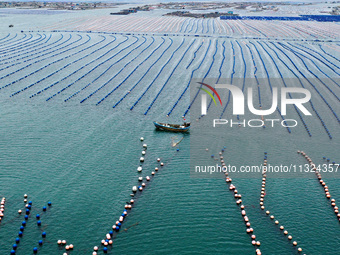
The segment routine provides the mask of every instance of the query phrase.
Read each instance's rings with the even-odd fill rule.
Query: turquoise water
[[[188,48],[194,37],[187,37],[184,45],[174,57],[152,89],[148,91],[133,111],[129,110],[170,57],[172,52],[181,44],[183,38],[172,36],[173,45],[137,88],[127,96],[116,109],[111,108],[144,73],[170,43],[170,39],[166,37],[164,45],[121,87],[99,106],[95,105],[155,48],[163,42],[158,35],[154,36],[155,42],[149,51],[143,53],[109,85],[85,103],[78,102],[107,80],[151,42],[152,34],[147,34],[147,43],[108,72],[89,89],[81,92],[73,100],[63,101],[96,77],[119,57],[125,56],[127,51],[110,60],[66,92],[62,92],[46,103],[47,98],[94,68],[99,61],[91,64],[78,73],[30,100],[29,96],[61,79],[111,48],[110,56],[135,40],[129,35],[128,42],[117,49],[111,49],[126,38],[116,34],[117,42],[99,49],[114,38],[106,34],[106,41],[93,47],[98,52],[63,70],[52,77],[14,96],[10,95],[69,63],[71,59],[65,59],[0,91],[0,196],[6,196],[5,216],[0,224],[0,254],[9,254],[24,217],[16,212],[24,209],[23,195],[28,193],[28,200],[33,201],[33,208],[16,254],[30,254],[41,238],[41,231],[48,233],[43,246],[39,248],[39,254],[63,254],[65,248],[57,246],[57,239],[66,240],[74,245],[74,250],[69,254],[92,254],[93,246],[97,247],[124,210],[125,203],[129,200],[132,186],[138,185],[136,169],[139,165],[143,143],[148,144],[142,176],[149,175],[159,163],[155,160],[159,157],[165,164],[147,184],[145,190],[137,195],[135,204],[123,224],[123,229],[115,236],[113,246],[109,248],[109,254],[254,254],[255,250],[248,235],[238,207],[222,175],[217,175],[212,178],[198,178],[190,174],[190,151],[197,150],[196,156],[203,162],[215,164],[210,154],[217,155],[222,146],[227,146],[224,156],[227,162],[233,165],[257,165],[262,163],[264,150],[268,152],[268,161],[272,164],[303,164],[307,162],[295,151],[304,149],[317,165],[324,163],[322,155],[339,162],[339,127],[334,117],[322,100],[313,92],[313,101],[333,136],[331,141],[316,117],[304,118],[313,135],[309,137],[303,127],[299,126],[290,135],[285,128],[265,129],[227,129],[223,140],[211,129],[207,128],[204,138],[196,140],[197,131],[193,128],[190,135],[185,135],[178,148],[171,147],[171,141],[180,139],[183,135],[155,131],[152,121],[182,122],[181,116],[190,102],[188,92],[179,102],[173,113],[169,117],[165,116],[181,94],[190,74],[198,65],[207,50],[208,56],[194,77],[203,77],[213,62],[210,77],[217,77],[220,64],[223,78],[228,78],[232,70],[232,57],[231,40],[236,47],[236,40],[209,38],[198,38],[176,70],[173,77],[147,115],[143,115],[184,52]],[[289,232],[307,254],[340,254],[340,237],[339,222],[314,175],[305,175],[281,178],[268,177],[266,189],[266,206]],[[234,183],[241,194],[249,218],[263,254],[299,254],[296,250],[259,207],[261,176],[253,175],[248,178],[235,178]],[[1,87],[55,60],[47,59],[1,80]],[[339,180],[335,174],[323,175],[333,198],[340,199]],[[86,33],[59,33],[41,32],[53,36],[49,43],[56,41],[63,34],[66,38],[71,34],[73,43],[82,34],[81,44],[86,40]],[[339,103],[331,93],[317,83],[336,113],[339,113]],[[90,43],[79,47],[70,52],[85,49],[80,57],[90,52],[87,47],[104,39],[92,32]],[[242,77],[244,69],[239,49],[236,48],[236,77]],[[247,76],[251,77],[254,71],[250,55],[245,45],[241,44],[247,60]],[[279,77],[269,59],[257,44],[271,75]],[[19,31],[2,27],[1,39],[11,32],[11,36],[18,32],[18,39],[24,36]],[[1,72],[1,77],[28,64],[22,63]],[[186,69],[200,43],[203,45],[191,67]],[[259,76],[265,77],[263,66],[256,54]],[[263,98],[271,94],[267,85],[260,90]],[[226,60],[222,66],[222,45],[225,40]],[[278,64],[286,78],[291,76],[283,64]],[[15,29],[26,28],[26,21],[23,17]],[[43,226],[37,227],[35,216],[39,212]],[[298,120],[297,113],[289,109],[288,115]],[[48,201],[53,202],[46,212],[41,211]],[[218,46],[215,63],[213,59],[215,41]],[[196,123],[198,113],[187,117]],[[334,74],[318,62],[326,74]],[[331,87],[338,95],[339,89],[334,83]],[[230,106],[224,116],[232,116]],[[36,23],[47,18],[38,15]],[[143,42],[139,34],[136,46]],[[9,15],[7,22],[17,19]],[[211,39],[212,46],[208,52],[208,43]],[[36,39],[39,33],[31,32]],[[139,141],[141,135],[145,138],[144,142]],[[296,60],[297,65],[301,68],[302,64]],[[63,53],[60,57],[65,57],[69,53]]]
[[[172,134],[155,131],[151,123],[154,116],[147,117],[124,111],[114,112],[110,109],[97,108],[93,106],[67,105],[19,102],[2,100],[1,131],[1,195],[7,198],[5,216],[0,227],[1,254],[8,254],[19,230],[23,216],[18,217],[17,210],[24,208],[23,194],[27,193],[34,206],[17,254],[28,254],[37,243],[42,229],[48,233],[45,243],[39,250],[44,254],[62,254],[55,241],[63,238],[75,246],[73,254],[87,254],[101,241],[122,212],[133,185],[137,185],[137,173],[142,147],[139,137],[143,136],[148,147],[144,165],[143,176],[147,175],[157,165],[156,158],[160,157],[166,164],[156,175],[137,199],[134,207],[122,226],[129,231],[121,231],[114,240],[112,253],[175,254],[204,254],[211,252],[218,254],[253,254],[254,250],[247,235],[238,207],[223,178],[217,179],[204,179],[190,178],[189,165],[189,136],[180,143],[178,152],[170,146]],[[302,178],[294,179],[274,178],[267,181],[266,205],[298,242],[307,254],[336,254],[339,249],[339,228],[337,220],[317,181],[313,178]],[[235,184],[242,195],[247,212],[264,254],[295,254],[295,250],[269,218],[264,216],[258,205],[259,193],[261,184],[259,178],[235,179]],[[235,164],[243,149],[231,138],[225,155]],[[249,142],[248,149],[254,156],[245,162],[258,163],[262,161],[263,149]],[[334,198],[340,197],[338,179],[325,179]],[[268,150],[268,160],[273,161],[280,159],[280,154],[270,152],[281,149],[268,145],[262,146]],[[41,213],[42,227],[36,227],[35,213]],[[43,214],[41,209],[49,200],[54,204]],[[294,150],[280,153],[297,157]],[[315,162],[323,162],[319,157]]]

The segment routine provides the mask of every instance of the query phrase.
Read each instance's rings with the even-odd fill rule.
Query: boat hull
[[[180,127],[178,128],[170,126],[166,126],[166,125],[162,123],[154,122],[155,127],[159,130],[174,132],[188,132],[190,128],[190,126],[188,127],[180,128]]]

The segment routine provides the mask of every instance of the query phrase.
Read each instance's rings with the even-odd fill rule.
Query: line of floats
[[[37,33],[37,35],[38,37],[30,41],[29,40],[33,38],[33,34],[30,34],[30,38],[26,40],[19,43],[8,45],[7,46],[5,49],[0,49],[0,53],[2,57],[9,55],[8,53],[13,52],[17,53],[20,49],[29,49],[32,44],[36,46],[42,45],[41,44],[41,42],[42,40],[43,42],[46,38],[46,34],[40,35],[42,34]],[[51,38],[51,33],[50,36]],[[40,43],[40,44],[39,44],[36,43]],[[28,41],[30,42],[27,42]],[[19,45],[16,45],[17,44]],[[14,46],[15,45],[17,46]]]
[[[259,42],[257,42],[262,48],[269,56],[274,64],[280,76],[285,87],[287,87],[286,83],[280,70],[273,57],[263,45]],[[248,42],[253,45],[257,52],[261,60],[262,64],[266,72],[269,86],[272,91],[269,73],[264,62],[260,53],[256,46],[253,42]],[[310,102],[312,108],[316,114],[328,135],[331,140],[332,136],[325,123],[322,119],[320,115],[315,108],[311,101]],[[294,72],[279,56],[275,50],[268,45],[268,44],[264,42],[268,48],[274,51],[276,55],[280,60],[295,76],[295,77],[299,79],[300,83],[303,88],[305,87],[298,76]],[[307,125],[298,109],[295,106],[295,109],[303,124],[309,136],[313,136],[312,135]],[[257,68],[251,48],[246,44],[245,44],[248,48],[252,57],[253,63],[255,69],[254,76],[257,81],[256,71],[257,73]],[[236,41],[241,51],[242,56],[244,65],[244,79],[246,74],[246,63],[244,60],[243,52],[240,44]],[[317,90],[321,98],[323,98],[328,107],[329,107],[337,119],[337,117],[334,111],[328,102],[324,98],[321,93]],[[235,66],[235,55],[233,43],[231,41],[233,52],[234,58],[233,67],[233,71],[231,75],[231,84],[234,72]],[[221,119],[229,103],[230,99],[230,94],[229,92],[228,100],[220,116]],[[258,83],[258,94],[259,98],[260,108],[262,108],[261,98],[260,91],[260,87]],[[185,116],[198,95],[197,93],[186,111],[183,116]],[[299,70],[298,68],[289,57],[290,56],[286,55],[287,59],[288,57],[294,65],[297,70]],[[309,81],[316,90],[316,87],[311,83],[305,75],[304,78]],[[323,83],[330,91],[334,94],[334,93],[328,86]],[[282,119],[284,120],[284,118],[281,114],[278,108],[277,109]],[[291,128],[287,127],[288,132],[291,133]],[[333,79],[332,80],[335,84],[339,86]],[[277,46],[271,42],[276,48]],[[322,70],[318,67],[320,71]],[[189,85],[191,81],[190,78]],[[310,55],[315,56],[309,53]]]
[[[340,121],[335,111],[326,98],[298,67],[286,52],[291,52],[296,57],[301,60],[309,73],[313,74],[338,101],[340,100],[331,87],[324,83],[315,72],[312,71],[302,57],[310,60],[313,64],[322,74],[326,74],[320,67],[311,57],[316,59],[320,63],[337,74],[339,73],[330,65],[331,61],[327,60],[326,58],[316,51],[307,47],[308,51],[300,47],[292,45],[291,43],[286,44],[270,42],[278,51],[285,55],[298,72],[314,89],[322,99],[338,121]],[[101,43],[107,38],[102,35],[103,39],[91,45],[76,52],[71,52],[67,55],[51,62],[24,76],[2,86],[1,90],[35,74],[47,67],[69,58]],[[12,96],[16,95],[46,80],[52,76],[73,64],[97,52],[113,42],[113,40],[107,44],[69,63],[31,84],[13,93]],[[110,50],[95,59],[83,65],[79,68],[71,73],[48,86],[31,95],[33,97],[43,92],[69,78],[81,70],[108,54]],[[108,68],[92,82],[88,84],[64,100],[67,101],[77,95],[79,92],[84,90],[94,83],[114,65],[126,57],[131,53],[143,45],[147,40],[143,35],[144,41],[136,47],[133,48],[117,61]],[[167,115],[169,116],[187,91],[196,71],[200,68],[210,49],[211,41],[209,39],[209,44],[203,57],[201,62],[196,68],[192,70],[190,80],[182,93],[170,110]],[[182,42],[175,50],[159,72],[146,89],[130,109],[132,110],[156,81],[165,67],[171,60],[174,53],[183,45],[185,38]],[[46,99],[47,101],[74,85],[98,67],[104,64],[107,60],[98,64],[88,72],[84,74],[68,85]],[[92,96],[107,85],[121,73],[132,62],[130,61],[106,82],[79,102],[83,102]],[[181,61],[179,61],[173,70],[169,75],[166,81],[160,89],[144,113],[146,115],[160,95],[163,90]],[[267,69],[265,62],[255,43],[248,41],[254,47],[265,71],[270,89],[272,89],[270,73]],[[128,76],[101,99],[96,103],[98,105],[119,88],[133,73],[141,65],[138,65]],[[276,56],[299,80],[302,87],[305,87],[300,78],[285,62],[269,44],[263,42],[266,46],[274,52]],[[255,42],[259,44],[264,51],[271,59],[280,75],[285,87],[286,84],[279,68],[270,52],[265,48],[261,42]],[[152,65],[136,84],[112,107],[114,108],[127,97],[146,75],[154,65]],[[17,70],[3,76],[0,79],[3,79],[15,73],[20,72],[34,64],[51,57],[46,57],[22,67]],[[315,112],[330,139],[332,139],[332,135],[320,115],[316,110],[311,101],[310,102],[311,106]],[[243,48],[237,40],[236,41],[243,60],[243,79],[246,75],[247,69]],[[215,57],[218,47],[218,40],[216,40],[215,50],[212,61],[209,66],[203,80],[208,76],[215,61]],[[87,34],[88,39],[78,45],[57,53],[52,56],[58,55],[70,50],[88,43],[92,38]],[[258,69],[254,56],[247,42],[246,45],[252,57],[254,68],[255,68],[254,77],[257,78],[256,73]],[[313,136],[312,135],[305,121],[297,109],[295,108],[309,136]],[[139,37],[131,36],[137,40],[125,47],[109,58],[110,59],[139,41]],[[183,115],[186,116],[198,95],[196,95]],[[173,41],[170,37],[170,45],[163,52],[157,60],[157,62],[172,45]],[[327,75],[330,80],[338,87],[340,86],[334,79]],[[233,58],[233,68],[232,77],[235,72],[235,56]],[[262,108],[260,89],[258,91],[260,106]],[[233,51],[233,55],[235,55],[234,44],[230,40]],[[305,53],[305,55],[293,49],[292,46]],[[203,41],[194,53],[194,56],[200,48],[203,43]],[[283,120],[285,120],[280,111],[277,107],[277,110]],[[185,52],[185,55],[190,47],[195,42],[192,42]],[[221,115],[222,116],[228,104],[226,104]],[[219,68],[222,70],[223,60]],[[292,131],[287,127],[288,133]],[[82,39],[81,35],[77,41]],[[195,58],[195,57],[190,62],[189,66]],[[334,62],[333,66],[338,67]],[[126,36],[126,42],[129,37]],[[142,51],[134,59],[142,53]],[[229,94],[228,99],[231,99]],[[114,48],[118,47],[117,44]],[[123,44],[124,41],[119,44]]]
[[[101,246],[94,246],[93,249],[92,255],[97,255],[99,250],[101,250],[105,253],[108,253],[113,243],[113,240],[122,228],[124,221],[133,207],[136,202],[137,195],[143,191],[147,185],[146,183],[152,180],[152,179],[159,170],[159,169],[164,167],[165,165],[160,158],[157,158],[157,165],[152,173],[151,171],[151,176],[147,175],[146,177],[141,176],[143,169],[143,164],[145,160],[147,149],[148,147],[146,143],[142,144],[143,149],[141,153],[143,155],[139,159],[140,164],[137,168],[138,177],[137,181],[139,185],[136,185],[131,188],[132,192],[130,195],[130,200],[125,205],[122,213],[112,227],[112,230],[109,231],[101,241]],[[142,136],[139,141],[144,142],[144,138]],[[144,183],[144,178],[146,181]],[[179,149],[176,150],[179,151]]]
[[[281,59],[281,58],[276,51],[272,48],[265,42],[263,42],[267,47],[273,51],[282,64],[286,66],[289,71],[299,80],[300,85],[304,88],[305,88],[299,76],[286,64],[284,60]],[[313,110],[316,114],[320,121],[322,125],[326,131],[330,139],[332,139],[332,137],[325,123],[315,108],[312,102],[312,100],[309,100],[310,104]],[[305,127],[309,135],[311,136],[311,135],[307,126],[307,125],[304,124]],[[259,42],[263,49],[265,49],[263,45]],[[281,76],[282,76],[281,72],[279,72]],[[276,47],[274,44],[272,45]],[[297,68],[296,65],[295,68]],[[303,123],[305,123],[304,120]],[[294,64],[293,61],[292,63]]]
[[[324,101],[333,114],[337,119],[339,123],[338,117],[333,109],[321,93],[317,90],[315,85],[304,75],[294,63],[288,55],[280,49],[272,42],[270,43],[283,53],[291,62],[299,72],[313,87]],[[300,78],[279,56],[276,51],[272,48],[265,42],[263,42],[269,49],[273,50],[279,60],[293,73],[296,78],[298,78],[302,87],[305,88]],[[284,85],[287,86],[282,74],[273,57],[264,47],[261,42],[257,42],[269,56],[274,64],[276,68],[279,73]],[[326,125],[312,103],[312,101],[310,101],[311,106],[313,110],[316,114],[328,135],[331,140],[332,136]],[[270,88],[272,89],[269,73],[264,62],[260,53],[256,46],[253,42],[248,42],[254,46],[262,62],[262,66],[263,66],[266,72]],[[312,136],[307,125],[299,111],[294,107],[301,120],[309,136]],[[230,94],[228,100],[228,101],[220,117],[221,118],[229,102]],[[334,96],[335,95],[333,91],[319,79],[331,92]],[[257,78],[255,74],[257,70],[256,64],[253,59],[254,66],[256,67],[254,74],[255,78]],[[308,52],[308,54],[316,58],[320,61],[321,60],[314,55]],[[260,106],[261,108],[261,103],[260,90],[259,93]],[[282,119],[284,120],[284,118],[281,114],[279,109],[277,108]],[[338,86],[340,86],[332,78],[331,80]],[[291,133],[291,128],[287,127],[288,132]],[[250,47],[246,44],[246,45],[250,51]],[[279,44],[281,47],[282,45],[280,42]],[[240,54],[243,54],[242,50]],[[315,62],[312,63],[316,65]],[[319,67],[317,68],[321,71]],[[337,100],[339,98],[336,96]],[[233,49],[233,44],[232,47]],[[252,52],[251,53],[252,56]]]
[[[63,81],[85,68],[96,61],[104,57],[111,52],[109,50],[84,65],[72,72],[57,81],[33,94],[29,97],[31,98],[49,89]],[[73,64],[77,62],[86,57],[88,57],[102,49],[106,48],[108,46],[116,41],[116,37],[113,37],[113,40],[88,54],[76,60],[69,64]],[[86,76],[82,75],[74,81],[54,94],[45,100],[47,101],[51,99],[58,94],[59,94],[68,88],[72,86],[72,85],[80,80]],[[86,75],[90,74],[93,71],[98,67],[98,65],[88,71],[87,71]]]
[[[88,53],[83,55],[79,58],[68,63],[60,68],[59,68],[48,75],[21,89],[13,93],[11,96],[14,96],[34,86],[47,79],[65,69],[75,63],[91,55],[96,52],[102,48],[100,48]],[[85,47],[81,49],[76,52],[74,52],[67,56],[61,58],[43,66],[36,70],[28,74],[27,76],[19,78],[19,79],[12,82],[11,85],[40,71],[63,60],[64,60],[68,59],[85,51],[100,44],[106,40],[106,37],[102,36],[102,40],[91,45],[87,47]],[[90,36],[88,36],[88,40],[82,44],[85,44],[91,40]]]
[[[304,157],[308,162],[313,170],[319,182],[319,183],[324,190],[325,194],[325,197],[331,202],[331,206],[333,207],[334,212],[337,217],[337,218],[340,223],[340,216],[339,209],[335,202],[336,202],[334,198],[331,197],[328,186],[327,186],[325,181],[322,178],[320,171],[318,171],[316,166],[313,162],[311,158],[303,151],[299,151],[298,149],[297,153]],[[331,161],[329,160],[331,159],[327,159],[327,162]],[[332,164],[336,164],[334,160]],[[326,157],[323,157],[324,160],[326,160]]]
[[[254,234],[254,230],[251,226],[250,220],[249,219],[246,213],[245,207],[242,200],[242,195],[239,193],[234,184],[232,184],[232,178],[230,178],[229,173],[225,171],[225,180],[226,182],[229,186],[229,190],[233,192],[236,203],[239,207],[241,211],[241,214],[244,220],[246,227],[246,233],[250,235],[252,245],[256,247],[256,253],[257,255],[261,255],[262,254],[260,248],[261,242],[258,240],[256,240],[256,235]],[[219,153],[219,157],[222,167],[226,167],[226,164],[224,160],[223,153],[225,151],[226,147],[224,147]]]
[[[42,40],[43,42],[37,45],[32,45],[31,47],[25,48],[27,47],[22,47],[23,49],[21,50],[17,49],[11,53],[2,55],[1,61],[0,65],[10,64],[11,62],[15,62],[19,60],[33,56],[37,54],[42,53],[41,49],[48,48],[49,48],[63,39],[64,35],[62,34],[61,34],[59,39],[47,45],[48,41],[52,38],[52,33],[51,33],[46,41],[44,41],[46,37],[45,33],[45,38]],[[41,45],[45,45],[41,47],[37,47]],[[5,59],[6,56],[10,56],[6,58]],[[32,50],[28,49],[32,48]],[[9,61],[6,60],[10,60],[12,61]],[[10,59],[14,59],[15,60],[13,60]],[[6,61],[8,62],[2,62]],[[34,52],[36,53],[31,53]],[[25,56],[20,56],[23,55]]]
[[[267,152],[264,152],[264,161],[263,166],[264,164],[264,169],[262,175],[262,184],[260,198],[260,206],[261,210],[265,210],[264,200],[266,195],[266,189],[267,173],[266,169],[267,163]],[[293,238],[292,235],[287,235],[289,234],[288,232],[282,224],[279,228],[287,238],[291,244],[295,247],[298,245],[297,241],[292,241]],[[266,216],[269,216],[271,220],[274,220],[275,225],[279,226],[279,221],[275,218],[273,214],[271,214],[269,210],[266,210],[265,212]],[[298,246],[297,250],[298,252],[302,252],[302,248]]]
[[[20,72],[26,68],[30,67],[31,66],[47,59],[53,59],[53,57],[60,55],[66,52],[80,47],[88,43],[91,39],[91,37],[87,35],[87,40],[78,45],[76,45],[72,47],[61,51],[57,50],[55,50],[59,52],[57,53],[56,53],[51,56],[46,57],[42,59],[39,59],[29,64],[7,74],[1,77],[0,76],[0,80],[16,73]],[[30,75],[28,74],[21,78],[13,81],[1,87],[0,88],[1,89],[5,88],[14,84],[28,77]],[[62,47],[63,48],[65,48],[82,40],[84,38],[80,35],[79,34],[79,39],[69,44]],[[57,60],[48,64],[49,66],[53,64],[54,63],[56,63],[61,60]],[[38,72],[39,68],[38,70],[34,71],[34,73]],[[70,55],[67,56],[70,57]]]
[[[261,243],[258,241],[256,241],[256,235],[254,235],[254,231],[247,216],[243,203],[241,194],[239,193],[234,184],[232,184],[232,178],[230,177],[228,172],[225,172],[226,183],[229,184],[229,190],[234,192],[234,196],[236,200],[236,204],[240,207],[242,216],[246,225],[246,231],[250,236],[252,240],[252,244],[257,247],[256,254],[261,254],[259,247]],[[327,186],[320,173],[316,168],[315,165],[311,159],[305,152],[301,151],[297,151],[297,153],[302,155],[308,162],[312,168],[315,172],[320,184],[324,188],[326,198],[330,200],[333,209],[335,214],[340,222],[340,216],[339,209],[335,202],[335,199],[331,197],[328,186]],[[293,241],[292,235],[286,230],[284,226],[279,224],[280,223],[276,217],[267,209],[264,214],[269,217],[273,222],[274,224],[278,226],[280,231],[287,237],[287,239],[300,254],[304,250],[300,247],[298,247],[297,241]],[[262,177],[262,183],[259,204],[262,211],[266,209],[264,204],[265,200],[266,193],[267,171],[266,169],[268,157],[267,152],[264,152],[264,157]],[[219,152],[219,157],[222,168],[227,166],[224,160],[223,153],[227,147],[225,147]],[[328,162],[332,161],[324,156],[323,159]],[[333,160],[332,163],[334,165],[337,163]],[[214,158],[214,154],[210,157]],[[208,149],[205,150],[208,151]]]
[[[7,62],[2,63],[0,61],[0,65],[3,65],[8,64],[14,62],[14,63],[3,68],[0,68],[0,71],[2,71],[9,68],[19,64],[28,62],[29,61],[35,60],[35,62],[30,64],[31,65],[58,55],[62,53],[61,51],[60,53],[59,51],[81,40],[83,36],[79,35],[78,34],[79,39],[75,41],[68,44],[65,43],[68,43],[72,38],[72,34],[69,34],[69,36],[65,41],[61,41],[64,39],[64,34],[60,34],[61,36],[59,39],[52,43],[43,47],[42,48],[42,49],[47,48],[51,49],[52,47],[52,50],[42,50],[34,53],[26,52],[26,54],[19,54],[20,58]],[[38,59],[49,54],[54,53],[54,52],[59,52],[57,53],[50,56],[42,59]],[[60,42],[59,44],[55,45],[53,45],[57,43]],[[5,77],[7,76],[5,76],[0,78],[1,79]],[[38,51],[38,48],[34,49]],[[35,57],[32,57],[36,55],[39,55]],[[62,47],[63,44],[67,44],[63,46]],[[9,59],[5,59],[3,61],[7,60]],[[57,47],[62,46],[59,48]]]
[[[20,229],[19,230],[18,235],[15,240],[15,242],[12,246],[12,250],[10,252],[11,255],[15,255],[16,253],[22,238],[24,236],[24,232],[27,226],[28,221],[31,217],[33,205],[32,201],[28,201],[28,195],[24,193],[24,198],[25,208],[24,210],[20,209],[18,210],[18,214],[19,216],[23,214],[24,214],[24,219],[21,223]],[[47,234],[44,230],[40,228],[42,224],[41,217],[42,215],[38,213],[35,217],[36,219],[36,223],[40,230],[42,239],[41,238],[38,242],[38,246],[35,246],[32,250],[34,254],[38,253],[39,249],[38,247],[39,247],[43,246],[44,242],[44,238],[45,240],[47,236]],[[4,216],[3,213],[4,209],[5,199],[4,197],[1,202],[1,218],[5,217]],[[43,206],[42,211],[42,212],[46,212],[48,208],[52,206],[52,202],[51,204],[50,200],[47,204],[47,206]],[[72,248],[73,250],[73,245]]]

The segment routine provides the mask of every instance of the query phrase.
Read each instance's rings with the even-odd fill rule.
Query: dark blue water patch
[[[220,19],[229,20],[241,20],[239,19],[246,20],[276,20],[297,21],[309,21],[330,22],[339,22],[340,20],[340,16],[338,15],[301,15],[299,16],[288,17],[278,16],[221,16]]]

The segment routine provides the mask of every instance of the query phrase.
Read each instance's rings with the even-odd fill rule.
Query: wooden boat
[[[190,123],[183,122],[185,123],[183,124],[172,124],[166,123],[154,122],[155,127],[160,130],[176,132],[188,132],[190,128]]]

